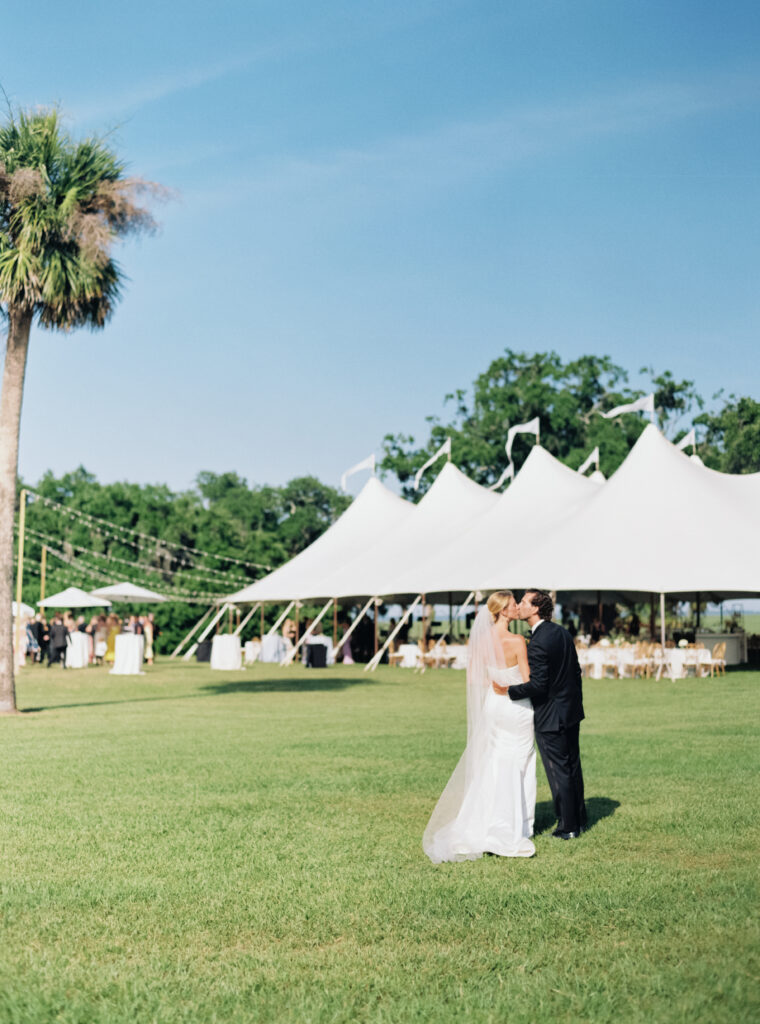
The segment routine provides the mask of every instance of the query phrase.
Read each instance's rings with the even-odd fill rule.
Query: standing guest
[[[148,665],[152,665],[154,657],[153,649],[154,631],[154,624],[152,613],[143,618],[143,629],[145,640],[144,658]]]
[[[102,664],[107,651],[108,631],[106,616],[102,614],[97,617],[95,628],[93,635],[94,649],[94,658],[97,665]]]
[[[68,638],[69,630],[60,612],[55,614],[49,630],[48,667],[54,663],[60,663],[62,668],[65,669],[66,651],[68,643]]]
[[[76,621],[76,629],[80,632],[87,633],[87,627],[86,620],[84,615],[80,615]]]
[[[121,622],[115,614],[110,614],[107,620],[107,642],[106,651],[104,659],[106,664],[113,665],[115,658],[115,644],[116,638],[121,631]]]
[[[39,662],[43,661],[45,647],[44,641],[46,630],[46,626],[43,621],[43,616],[38,612],[29,624],[29,628],[33,634],[36,645],[34,661]]]
[[[130,617],[130,625],[129,632],[131,632],[135,635],[144,635],[144,630],[142,622],[142,618],[133,613]]]

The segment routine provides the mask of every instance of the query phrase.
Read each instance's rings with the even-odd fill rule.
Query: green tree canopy
[[[600,446],[600,470],[608,476],[620,465],[646,424],[641,414],[626,414],[610,421],[597,414],[642,396],[646,392],[629,388],[627,371],[605,356],[585,356],[564,363],[557,353],[524,353],[508,349],[474,380],[472,391],[460,390],[445,396],[445,404],[454,408],[449,418],[427,417],[430,428],[429,438],[418,444],[412,436],[389,433],[384,439],[382,469],[396,474],[407,497],[415,497],[411,481],[416,471],[447,437],[452,437],[452,459],[469,477],[486,486],[496,482],[507,464],[505,445],[508,427],[540,417],[540,444],[572,468],[577,468],[595,446]],[[676,381],[669,371],[659,375],[644,369],[651,379],[660,426],[673,428],[679,417],[702,405],[691,381]],[[518,470],[534,442],[528,435],[516,435],[512,456]],[[430,481],[422,481],[419,494],[423,494]]]

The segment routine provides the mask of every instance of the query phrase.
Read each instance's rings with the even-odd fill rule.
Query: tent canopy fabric
[[[412,564],[395,580],[398,592],[424,593],[431,598],[446,599],[449,593],[458,598],[469,592],[511,586],[510,566],[528,546],[532,551],[547,532],[553,529],[571,513],[598,493],[599,483],[568,468],[540,445],[535,445],[511,485],[491,508],[454,535],[449,544],[436,550],[423,561]],[[500,583],[492,585],[495,571]]]
[[[48,608],[77,608],[110,606],[111,602],[105,598],[95,596],[77,587],[71,587],[37,602],[39,607]]]
[[[34,616],[35,612],[34,608],[22,602],[18,607],[16,601],[12,601],[12,616],[16,617],[19,613],[16,607],[20,608],[20,615],[23,617],[30,617]]]
[[[476,521],[499,503],[500,497],[470,479],[452,463],[447,462],[428,491],[405,522],[398,528],[365,548],[352,562],[345,564],[325,580],[319,582],[319,595],[345,598],[378,595],[389,597],[414,596],[423,591],[407,578],[409,567],[440,554]]]
[[[338,596],[324,593],[323,583],[337,567],[356,557],[402,527],[404,521],[416,512],[415,506],[394,494],[375,477],[371,477],[348,508],[331,527],[307,548],[272,573],[227,598],[227,602],[235,604],[262,601],[286,601],[324,596]]]
[[[529,548],[512,565],[495,558],[493,570],[484,581],[486,588],[499,586],[506,577],[519,586],[542,586],[562,592],[614,592],[630,594],[668,593],[674,595],[708,594],[716,598],[760,593],[760,549],[756,537],[760,502],[754,480],[719,474],[694,462],[668,441],[653,425],[648,425],[617,472],[584,504],[537,545]]]
[[[97,588],[91,592],[93,596],[107,598],[110,602],[125,603],[152,603],[165,602],[167,598],[149,589],[134,584],[128,581]]]

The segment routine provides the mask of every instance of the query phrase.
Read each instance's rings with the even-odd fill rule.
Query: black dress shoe
[[[572,839],[579,838],[581,833],[578,831],[564,831],[557,829],[552,832],[552,836],[559,838],[563,840],[568,840]]]

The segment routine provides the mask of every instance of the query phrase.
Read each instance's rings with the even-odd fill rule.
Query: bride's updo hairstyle
[[[497,622],[500,614],[513,598],[513,592],[506,590],[492,592],[487,601],[487,607],[492,616],[494,624]]]

